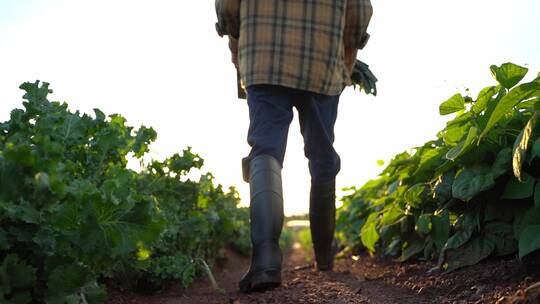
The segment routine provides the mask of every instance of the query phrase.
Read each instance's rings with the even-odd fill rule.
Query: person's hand
[[[232,62],[238,70],[238,40],[233,38],[229,36],[229,48],[231,52],[231,60]]]
[[[344,60],[350,76],[352,74],[356,60],[357,55],[358,53],[358,49],[345,47],[345,56]]]

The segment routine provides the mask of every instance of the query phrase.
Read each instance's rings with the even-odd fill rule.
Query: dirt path
[[[204,278],[198,280],[187,290],[173,288],[166,293],[152,296],[112,293],[108,304],[132,303],[159,304],[204,304],[215,303],[246,304],[295,303],[372,303],[376,304],[403,303],[419,304],[424,303],[494,303],[503,296],[512,295],[539,280],[537,276],[529,276],[517,261],[491,261],[449,274],[427,274],[428,270],[434,266],[430,263],[420,262],[401,264],[380,260],[366,256],[337,260],[334,272],[322,273],[312,270],[307,260],[312,256],[297,245],[286,256],[283,273],[284,283],[282,287],[263,293],[241,294],[236,291],[237,281],[247,268],[249,260],[227,251],[228,261],[224,268],[215,270],[214,274],[222,291],[214,291],[208,279]],[[534,301],[514,303],[538,303]]]

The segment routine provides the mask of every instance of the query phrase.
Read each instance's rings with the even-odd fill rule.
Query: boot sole
[[[251,275],[251,282],[245,286],[240,286],[240,291],[248,293],[249,292],[259,292],[268,290],[273,289],[280,286],[282,281],[281,278],[281,270],[266,270],[264,271],[256,272]]]
[[[317,265],[317,271],[325,272],[329,272],[333,271],[333,265],[327,266],[329,265]]]

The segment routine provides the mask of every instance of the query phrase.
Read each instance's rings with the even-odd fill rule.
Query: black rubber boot
[[[281,174],[281,167],[279,163],[275,158],[265,155],[255,157],[249,163],[250,203],[250,213],[252,252],[251,264],[249,270],[241,279],[239,283],[239,288],[241,292],[261,291],[276,287],[281,284],[281,274],[282,254],[279,245],[279,240],[283,223],[283,204]]]
[[[331,271],[333,268],[333,263],[336,252],[336,247],[334,241],[335,219],[336,214],[335,201],[335,181],[324,184],[316,185],[312,184],[310,194],[310,207],[309,211],[310,227],[316,263],[317,269],[321,271]]]

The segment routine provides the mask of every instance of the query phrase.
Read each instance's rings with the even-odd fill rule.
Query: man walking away
[[[334,133],[339,97],[344,88],[352,83],[350,78],[358,50],[364,47],[369,37],[366,32],[372,13],[371,0],[216,0],[217,23],[216,28],[220,36],[228,35],[232,59],[239,72],[242,84],[246,87],[250,122],[248,132],[248,143],[251,147],[251,152],[242,162],[245,181],[250,183],[250,208],[252,253],[251,266],[239,283],[240,290],[246,292],[269,289],[281,285],[282,253],[278,245],[283,223],[283,205],[281,175],[289,126],[293,116],[293,106],[298,110],[301,132],[304,139],[304,152],[309,161],[311,184],[309,212],[311,230],[317,269],[321,271],[332,270],[335,252],[333,244],[335,221],[335,178],[340,169],[340,159],[333,147]]]

